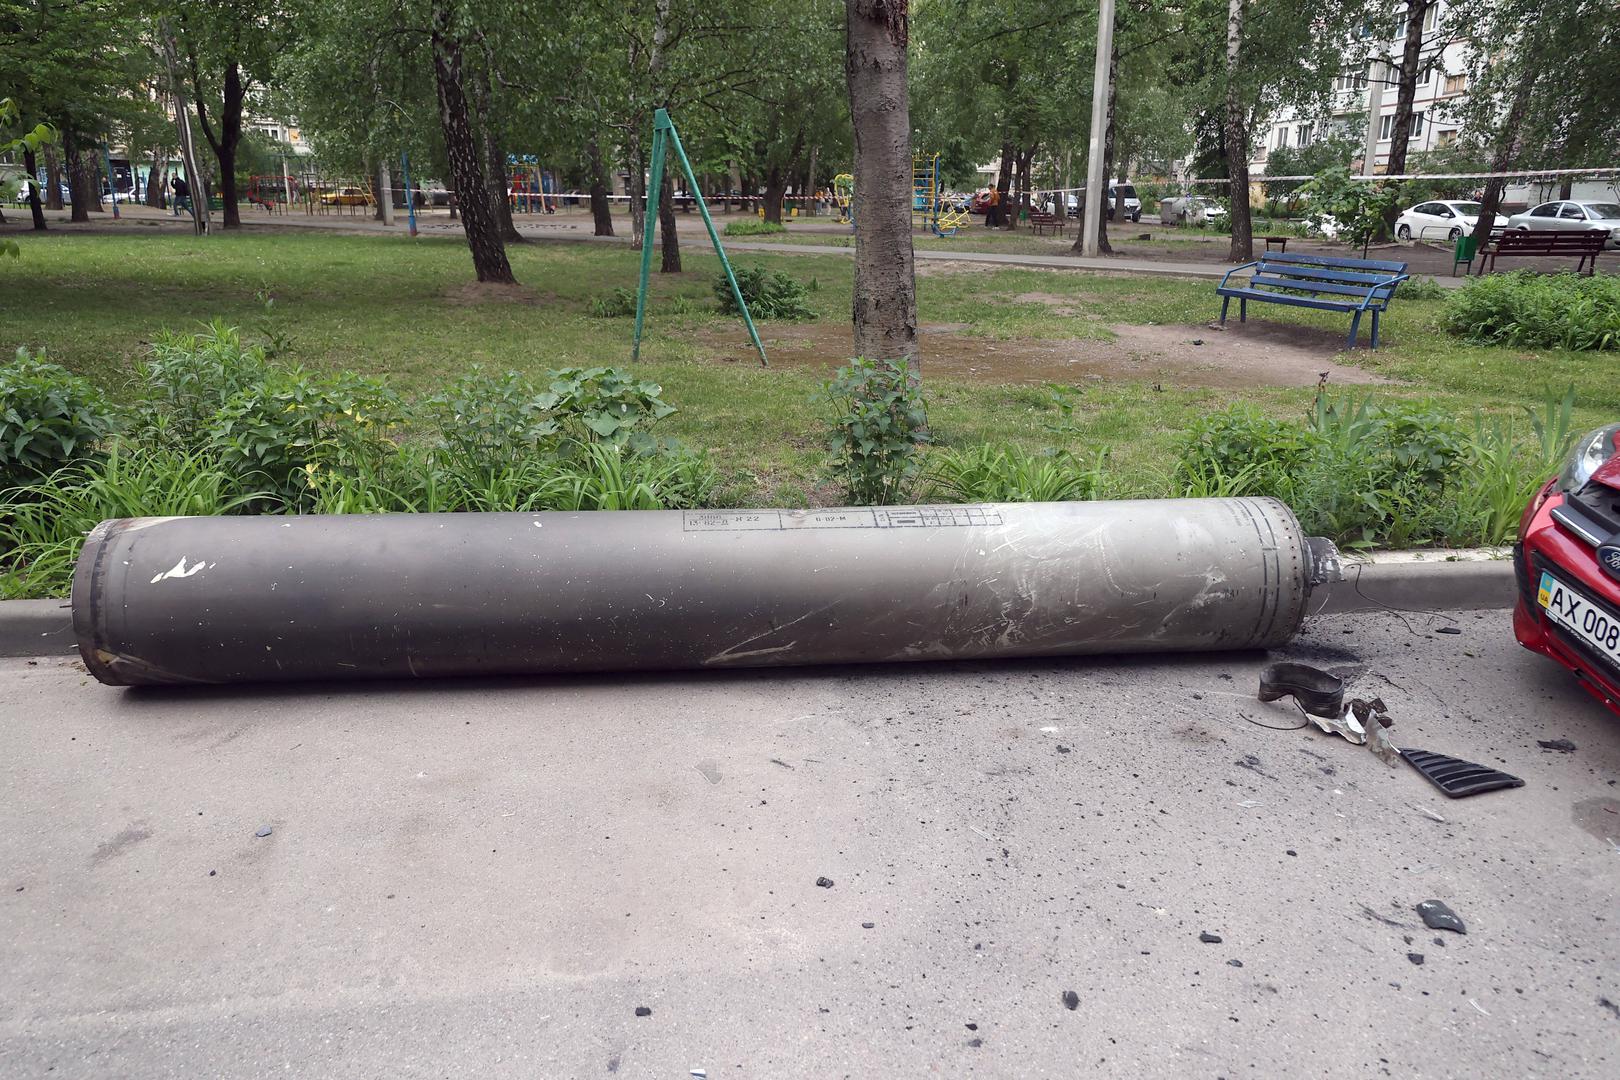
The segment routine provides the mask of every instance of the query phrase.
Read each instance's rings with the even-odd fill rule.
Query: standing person
[[[177,217],[183,207],[188,213],[191,211],[189,186],[183,177],[176,175],[171,180],[170,186],[174,193],[173,210],[173,215]]]
[[[1000,215],[1000,191],[993,185],[989,190],[987,203],[988,207],[985,222],[987,228],[999,227],[1001,222]]]

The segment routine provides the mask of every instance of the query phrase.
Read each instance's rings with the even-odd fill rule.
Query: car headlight
[[[1595,471],[1617,453],[1616,439],[1620,436],[1620,423],[1596,430],[1578,440],[1559,477],[1559,486],[1562,491],[1571,493],[1585,486]]]

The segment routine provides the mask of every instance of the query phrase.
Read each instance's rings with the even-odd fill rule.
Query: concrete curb
[[[0,602],[0,657],[64,655],[77,652],[76,640],[72,626],[71,612],[65,599],[13,600]]]
[[[1366,561],[1346,562],[1346,580],[1318,591],[1311,599],[1310,614],[1335,614],[1395,608],[1404,611],[1498,609],[1512,607],[1516,595],[1511,559],[1487,557],[1489,553],[1463,552],[1450,556],[1434,553],[1394,553]],[[65,599],[0,601],[0,657],[25,657],[72,654],[76,649],[70,610]]]

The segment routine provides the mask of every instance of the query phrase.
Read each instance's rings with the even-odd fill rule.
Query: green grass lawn
[[[637,255],[626,247],[535,241],[511,248],[514,271],[525,289],[519,298],[495,298],[471,285],[471,267],[463,244],[450,240],[264,231],[197,240],[180,234],[22,236],[22,259],[7,262],[0,346],[44,349],[51,358],[128,398],[131,367],[158,329],[185,329],[218,316],[250,336],[286,335],[285,362],[387,375],[407,394],[430,394],[473,365],[535,373],[564,366],[629,365],[632,320],[592,318],[589,303],[614,287],[634,287]],[[791,503],[828,499],[814,373],[723,362],[700,339],[721,332],[745,340],[741,327],[715,312],[710,284],[718,263],[693,245],[682,276],[654,275],[655,296],[638,371],[664,385],[666,398],[680,409],[663,430],[710,452],[728,479],[727,498]],[[1034,449],[1061,446],[1087,456],[1107,446],[1122,476],[1168,467],[1169,449],[1188,420],[1242,397],[1276,413],[1303,413],[1310,389],[1215,390],[1104,381],[1085,384],[1071,417],[1062,416],[1051,392],[1038,386],[998,385],[931,377],[923,371],[934,435],[947,445],[1006,440]],[[965,324],[964,334],[1002,340],[1108,337],[1107,323],[1204,325],[1217,311],[1212,283],[1019,269],[972,268],[918,279],[920,321]],[[1386,322],[1387,347],[1338,357],[1402,381],[1376,393],[1434,399],[1460,415],[1479,409],[1508,413],[1573,383],[1586,421],[1614,415],[1620,392],[1603,355],[1462,346],[1436,329],[1441,301],[1398,301]],[[759,263],[818,284],[811,301],[829,328],[848,325],[852,262],[844,256],[746,254],[738,262]],[[1343,330],[1344,318],[1268,304],[1255,317]],[[1075,315],[1055,315],[1050,303],[1018,300],[1031,292],[1062,299]],[[807,243],[837,239],[801,233]]]

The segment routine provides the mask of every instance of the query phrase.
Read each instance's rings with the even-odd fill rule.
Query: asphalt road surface
[[[155,692],[104,689],[68,659],[0,660],[0,1076],[21,1077],[691,1077],[1115,1076],[1120,1077],[1617,1077],[1620,1060],[1620,725],[1556,669],[1512,644],[1505,612],[1459,614],[1461,635],[1435,635],[1440,620],[1382,614],[1318,619],[1291,652],[1353,676],[1352,693],[1386,699],[1397,742],[1484,762],[1525,778],[1525,788],[1450,802],[1410,769],[1313,730],[1265,730],[1298,717],[1252,700],[1261,654],[766,672]],[[1413,909],[1443,899],[1467,922],[1467,936],[1425,928]]]

